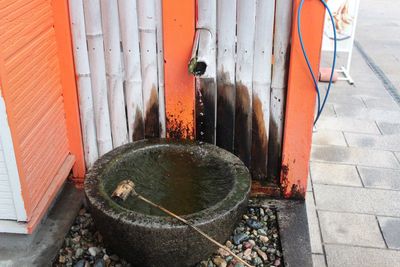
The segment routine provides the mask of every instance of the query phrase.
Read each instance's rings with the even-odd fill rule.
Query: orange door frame
[[[163,0],[163,9],[162,13],[163,19],[164,61],[165,93],[166,118],[167,138],[182,139],[194,139],[195,127],[194,119],[195,91],[194,77],[188,71],[188,62],[190,58],[195,30],[195,0],[187,0],[183,1],[177,0]]]
[[[297,31],[297,11],[299,6],[300,0],[294,0],[293,7],[292,40],[287,94],[282,157],[281,184],[284,198],[291,198],[304,199],[306,191],[310,156],[316,95],[314,85],[303,55]],[[324,7],[318,0],[305,1],[302,13],[302,33],[306,51],[307,51],[314,74],[318,77],[323,28],[324,26],[325,11]]]
[[[75,163],[73,167],[73,172],[74,180],[80,183],[83,182],[85,174],[85,167],[83,147],[80,122],[78,98],[77,91],[74,67],[71,32],[69,15],[68,0],[52,0],[53,15],[55,35],[57,44],[61,76],[61,81],[63,92],[64,107],[66,119],[66,125],[70,151],[75,157]]]

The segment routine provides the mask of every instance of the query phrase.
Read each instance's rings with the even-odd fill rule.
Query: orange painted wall
[[[302,52],[297,31],[297,12],[300,0],[295,0],[293,7],[292,44],[291,51],[286,106],[282,161],[281,183],[283,188],[284,197],[304,199],[306,191],[311,146],[316,94],[314,85]],[[302,13],[302,30],[303,40],[315,75],[318,76],[325,10],[320,1],[314,0],[312,1],[305,1]]]
[[[60,175],[60,169],[71,164],[69,137],[65,112],[62,83],[64,70],[59,61],[58,52],[60,48],[57,44],[57,38],[54,28],[54,11],[51,1],[45,0],[22,0],[18,1],[4,0],[0,2],[0,73],[4,97],[15,150],[23,195],[29,220],[37,220],[47,207],[52,198],[47,198],[59,190],[67,175]]]

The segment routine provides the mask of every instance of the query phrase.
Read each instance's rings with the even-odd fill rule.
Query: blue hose
[[[317,80],[312,69],[307,53],[305,49],[301,31],[301,12],[304,4],[304,0],[301,0],[299,6],[298,10],[297,23],[297,29],[302,50],[305,59],[310,73],[312,77],[313,81],[317,94],[317,104],[318,110],[317,115],[314,121],[314,125],[316,124],[324,108],[330,92],[331,86],[333,82],[333,78],[336,64],[337,46],[337,39],[335,22],[332,14],[327,4],[324,0],[320,0],[326,9],[330,17],[332,25],[334,37],[334,53],[332,65],[330,78],[329,82],[325,96],[321,106],[321,101],[320,92]]]

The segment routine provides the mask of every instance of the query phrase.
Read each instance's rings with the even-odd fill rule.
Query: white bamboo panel
[[[235,122],[235,60],[236,38],[236,1],[228,0],[217,0],[217,36],[218,40],[217,45],[217,114],[216,137],[216,144],[221,147],[229,151],[233,152],[233,146]]]
[[[100,156],[108,152],[113,148],[110,123],[107,89],[104,55],[103,38],[99,0],[84,0],[84,9],[86,33],[90,69],[91,73],[91,77],[93,101],[97,138],[97,143],[99,155]]]
[[[290,47],[290,41],[292,17],[292,0],[280,0],[276,2],[276,14],[274,36],[274,60],[271,90],[271,105],[270,128],[269,160],[268,167],[269,176],[274,177],[278,180],[280,169],[281,159],[282,141],[284,122],[284,111],[288,72]]]
[[[198,13],[197,28],[199,32],[199,36],[197,54],[197,62],[204,62],[207,66],[204,74],[196,78],[196,136],[197,140],[204,141],[215,144],[216,126],[217,90],[216,77],[216,24],[217,8],[215,0],[198,0]]]
[[[142,74],[142,85],[143,95],[145,130],[145,137],[159,137],[159,117],[158,113],[159,108],[158,95],[158,74],[156,42],[157,40],[156,31],[155,4],[155,0],[138,0],[138,19],[140,43],[141,66]]]
[[[119,8],[119,13],[121,36],[123,48],[125,76],[125,88],[129,136],[129,141],[136,141],[144,138],[143,104],[142,85],[140,62],[139,37],[138,29],[136,0],[118,0]]]
[[[157,55],[158,77],[158,82],[159,104],[159,120],[160,130],[159,128],[161,138],[166,138],[166,122],[165,99],[164,75],[164,64],[163,41],[163,28],[162,23],[163,25],[162,8],[162,0],[156,0],[156,20],[157,24],[156,25],[157,47]]]
[[[111,124],[113,144],[114,148],[124,144],[128,142],[128,134],[125,107],[125,100],[123,84],[123,73],[122,68],[120,38],[119,21],[117,1],[101,0],[101,10],[102,24],[104,35],[104,46],[106,67],[108,90]]]
[[[248,167],[250,166],[251,148],[252,113],[252,85],[254,50],[255,21],[256,7],[256,0],[238,0],[237,5],[237,51],[236,74],[236,94],[235,127],[235,136],[234,140],[235,148],[235,152]]]
[[[85,32],[85,27],[83,5],[81,0],[70,0],[69,3],[71,27],[73,42],[73,49],[75,61],[75,70],[78,78],[77,83],[78,87],[79,103],[83,142],[86,166],[89,167],[93,164],[98,157],[98,152],[96,138],[96,130],[94,116],[92,91],[91,84],[89,63]]]
[[[252,102],[253,106],[252,135],[252,155],[251,170],[253,179],[263,180],[267,179],[268,148],[269,126],[270,106],[271,69],[273,37],[274,14],[275,0],[257,0],[256,16],[255,39],[253,75],[253,97]]]

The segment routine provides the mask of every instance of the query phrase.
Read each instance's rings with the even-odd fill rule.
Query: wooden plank
[[[162,7],[162,0],[155,0],[156,8],[156,22],[157,50],[157,56],[158,78],[158,82],[159,104],[159,124],[160,128],[159,129],[161,138],[166,138],[166,121],[165,98],[164,74],[164,63],[163,40],[163,30]]]
[[[84,13],[82,1],[78,0],[69,0],[71,26],[73,41],[73,48],[75,63],[75,70],[77,77],[78,92],[83,141],[86,166],[90,167],[98,157],[98,153],[96,137],[96,129],[94,115],[93,101],[89,62],[85,30],[85,26]]]
[[[156,32],[156,25],[155,0],[138,0],[138,19],[140,43],[141,66],[142,74],[142,84],[143,94],[145,134],[145,138],[159,137],[159,113],[158,78],[157,74],[158,70],[157,63],[157,47],[156,43],[157,39]]]
[[[193,76],[188,73],[188,61],[190,57],[195,28],[195,0],[189,0],[182,1],[172,0],[163,0],[163,26],[164,54],[165,62],[164,67],[166,111],[167,133],[167,138],[179,139],[181,138],[194,139],[194,101],[195,97]]]
[[[87,0],[83,2],[84,8],[86,35],[87,44],[90,68],[94,111],[95,121],[96,125],[97,143],[99,155],[100,156],[110,151],[113,147],[111,132],[109,108],[106,77],[104,54],[103,36],[102,27],[100,5],[99,0]]]
[[[313,82],[302,53],[297,30],[292,30],[292,46],[290,54],[290,63],[288,85],[287,101],[284,136],[283,143],[283,153],[281,177],[281,181],[284,197],[289,198],[297,198],[304,199],[307,185],[308,170],[312,137],[312,131],[314,116],[316,95]],[[323,5],[318,1],[306,1],[303,8],[302,17],[302,33],[306,51],[307,51],[314,74],[318,75],[324,20],[325,11]],[[293,29],[297,29],[297,11],[300,0],[294,0]]]
[[[252,103],[253,107],[252,120],[252,146],[251,167],[252,179],[271,182],[267,178],[268,149],[269,127],[270,103],[271,69],[273,35],[273,31],[275,7],[275,1],[269,0],[257,0],[254,56],[253,75],[253,96]],[[277,186],[277,181],[274,181]]]
[[[137,5],[136,0],[118,0],[119,10],[119,16],[124,59],[125,81],[125,88],[127,112],[128,121],[129,141],[136,141],[144,138],[143,102],[141,70],[140,61],[139,37],[138,28]]]
[[[271,92],[271,102],[270,131],[269,130],[270,137],[268,159],[269,157],[268,168],[268,175],[274,180],[278,180],[279,176],[282,156],[282,141],[284,125],[284,113],[285,109],[288,71],[289,63],[290,43],[292,12],[292,0],[280,0],[276,2],[276,7],[274,39],[274,59]]]
[[[85,166],[82,139],[82,132],[80,123],[77,86],[75,78],[71,32],[68,4],[68,1],[60,1],[52,0],[52,5],[54,16],[54,27],[57,44],[57,48],[60,67],[60,71],[63,94],[63,98],[69,145],[70,152],[75,156],[76,161],[73,168],[73,176],[75,180],[82,182],[85,175]]]
[[[237,52],[236,75],[235,129],[234,144],[234,153],[250,168],[252,127],[252,87],[253,65],[255,28],[256,0],[238,0],[237,5]]]
[[[217,103],[216,96],[217,87],[216,80],[216,23],[217,9],[215,0],[197,0],[197,27],[199,34],[198,46],[196,55],[197,61],[205,64],[206,68],[204,74],[200,75],[196,78],[196,103],[195,107],[196,113],[196,139],[200,141],[204,141],[215,145],[216,123],[216,107]]]
[[[236,24],[236,1],[226,0],[217,0],[217,7],[218,11],[217,20],[217,34],[218,38],[217,47],[217,112],[216,139],[216,144],[221,147],[233,153],[234,140],[235,114],[235,98],[236,94],[235,89],[235,74]]]
[[[101,12],[102,24],[104,35],[104,49],[106,68],[108,91],[108,97],[113,145],[114,148],[122,145],[128,143],[128,135],[127,122],[125,108],[125,100],[123,82],[123,76],[120,37],[118,6],[116,1],[105,0],[101,0]]]

